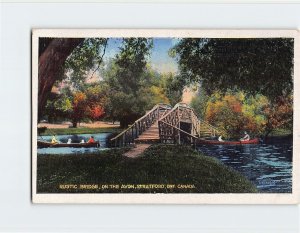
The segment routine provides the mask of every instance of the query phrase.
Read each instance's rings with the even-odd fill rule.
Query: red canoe
[[[259,143],[259,139],[257,138],[253,138],[255,139],[252,139],[248,141],[226,141],[210,140],[205,140],[199,139],[197,142],[197,144],[207,144],[224,145],[233,145],[250,144],[257,144]]]

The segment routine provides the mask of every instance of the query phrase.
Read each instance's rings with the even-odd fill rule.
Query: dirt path
[[[136,144],[136,146],[130,150],[128,152],[124,153],[124,156],[132,158],[135,158],[141,155],[147,148],[151,146],[151,144]]]
[[[110,122],[96,121],[97,122],[89,123],[80,123],[78,126],[78,128],[98,128],[117,128],[121,125],[117,122],[114,124]],[[68,128],[73,125],[72,124],[71,122],[64,122],[60,124],[43,123],[39,123],[38,126],[39,127],[45,127],[53,129],[64,128]]]

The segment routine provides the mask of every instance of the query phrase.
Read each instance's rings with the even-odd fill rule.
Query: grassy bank
[[[66,128],[50,129],[46,129],[45,132],[41,133],[40,135],[44,136],[45,135],[54,135],[52,134],[59,135],[78,134],[87,134],[106,133],[118,133],[122,131],[122,129],[118,128],[112,128],[107,127],[109,128]]]
[[[140,193],[156,192],[169,193],[249,193],[256,192],[255,187],[243,176],[212,158],[203,155],[193,150],[189,147],[169,145],[153,145],[145,151],[142,156],[134,159],[121,156],[125,149],[115,149],[107,151],[102,151],[97,154],[69,156],[53,155],[44,155],[38,156],[37,191],[42,193],[61,192],[59,193],[74,192],[120,192],[127,193],[131,192]],[[91,189],[79,188],[80,184],[94,185],[99,185],[98,188]],[[149,184],[164,184],[159,187],[146,186]],[[76,189],[61,185],[74,185],[78,185]],[[104,190],[102,185],[109,185]]]
[[[288,129],[275,129],[267,136],[272,137],[277,136],[275,137],[282,136],[286,136],[291,135],[293,134],[292,130]]]

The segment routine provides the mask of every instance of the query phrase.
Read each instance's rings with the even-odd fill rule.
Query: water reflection
[[[292,192],[292,143],[284,143],[282,144],[268,144],[246,145],[203,145],[198,147],[198,149],[207,155],[214,157],[243,174],[257,187],[260,192],[273,193],[288,193]]]
[[[100,148],[71,148],[67,147],[55,148],[40,148],[37,150],[38,154],[72,154],[76,155],[77,154],[92,153],[96,152],[100,150],[106,150],[108,146],[107,143],[107,138],[112,134],[110,133],[101,133],[97,134],[87,134],[67,135],[59,135],[55,137],[61,142],[66,143],[70,137],[73,143],[78,143],[82,140],[86,141],[91,137],[89,136],[94,136],[95,140],[100,142]],[[50,142],[52,137],[53,136],[43,136],[42,138],[38,138]]]

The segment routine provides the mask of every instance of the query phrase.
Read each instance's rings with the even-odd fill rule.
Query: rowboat
[[[38,148],[51,148],[68,147],[83,148],[100,147],[100,143],[97,141],[94,143],[61,143],[56,143],[54,144],[49,142],[43,141],[38,140],[37,143]]]
[[[257,138],[252,139],[247,141],[224,141],[212,140],[208,140],[200,139],[196,142],[199,144],[205,144],[222,145],[234,145],[251,144],[257,144],[259,143],[259,139]]]

